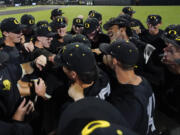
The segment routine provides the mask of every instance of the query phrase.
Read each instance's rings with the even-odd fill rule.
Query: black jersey
[[[56,35],[51,42],[50,48],[48,48],[49,51],[53,53],[57,54],[61,48],[65,45],[62,41],[62,43],[57,40],[59,40],[59,36],[57,35]]]
[[[174,74],[167,70],[166,69],[165,76],[165,85],[164,85],[162,90],[160,94],[161,108],[163,112],[164,112],[171,117],[175,118],[176,120],[180,121],[179,117],[180,109],[180,103],[179,105],[180,99],[180,90],[179,92],[180,84],[180,75],[178,74]]]
[[[91,96],[99,98],[103,100],[105,100],[109,95],[111,91],[110,90],[109,78],[107,76],[101,69],[99,72],[98,78],[95,80],[93,85],[85,89],[84,90],[85,97],[89,97]]]
[[[3,50],[3,52],[6,52],[9,56],[9,63],[10,63],[13,64],[11,63],[16,64],[20,64],[21,62],[19,52],[17,48],[16,47],[12,47],[4,45]]]
[[[94,49],[99,48],[100,43],[110,43],[110,39],[108,35],[102,33],[98,33],[95,37],[96,38],[92,41],[93,40],[90,40],[91,44],[92,44],[91,49]]]
[[[8,53],[9,57],[9,63],[14,64],[19,64],[29,61],[29,60],[31,57],[31,55],[30,57],[31,53],[27,52],[22,44],[16,44],[14,47],[8,46],[4,44],[3,45],[3,50],[1,51]]]
[[[128,84],[121,84],[116,81],[112,87],[112,91],[108,99],[108,101],[116,107],[123,115],[129,123],[132,129],[141,135],[146,135],[154,131],[155,129],[153,119],[153,114],[155,106],[155,101],[153,93],[151,87],[147,81],[145,80],[147,79],[142,78],[142,82],[138,85],[137,86]]]
[[[78,34],[74,32],[72,28],[71,31],[68,31],[67,34],[72,34],[73,35]]]
[[[3,135],[33,135],[33,133],[31,127],[29,125],[22,122],[18,122],[14,121],[10,123],[8,122],[0,121],[0,134]]]
[[[163,30],[159,30],[159,33],[155,35],[151,35],[148,30],[146,30],[139,35],[141,40],[152,45],[156,48],[156,52],[159,54],[161,54],[163,52],[163,48],[167,47],[166,46],[162,38],[163,32],[164,34]]]
[[[110,82],[109,78],[106,73],[99,68],[98,70],[99,70],[98,76],[96,80],[94,81],[93,85],[89,87],[84,89],[84,96],[87,97],[95,97],[102,100],[106,100],[106,98],[110,95],[111,91]],[[66,108],[69,104],[73,102],[73,99],[68,96],[67,98],[67,102],[64,104],[63,109],[63,111],[65,107]],[[70,87],[73,82],[70,79],[68,86]]]
[[[29,42],[33,40],[35,33],[33,29],[32,32],[28,34],[24,34],[25,39],[25,43]]]
[[[7,66],[0,70],[0,119],[4,119],[6,120],[11,119],[12,116],[15,112],[20,103],[21,99],[19,91],[17,87],[17,82],[20,78],[22,74],[22,71],[20,65],[10,64],[7,65]]]
[[[162,37],[163,31],[161,30],[158,31],[160,32],[156,35],[151,35],[148,30],[145,31],[139,35],[141,40],[154,46],[155,48],[155,49],[152,54],[149,60],[148,64],[144,65],[146,66],[145,69],[144,74],[139,74],[146,77],[147,79],[151,84],[153,88],[153,90],[161,89],[162,84],[163,86],[164,80],[164,65],[162,64],[160,55],[163,53],[163,48],[167,47],[166,46],[164,42],[161,37]]]
[[[98,33],[95,37],[96,38],[92,41],[93,40],[90,40],[91,44],[91,49],[98,49],[100,44],[103,43],[110,43],[110,39],[108,35],[102,33]],[[96,60],[99,66],[102,67],[100,66],[102,62],[103,54],[98,55],[95,53],[94,53]]]
[[[109,78],[106,73],[99,68],[98,69],[99,71],[97,79],[94,81],[93,85],[89,87],[84,89],[84,96],[87,97],[94,97],[104,100],[110,95],[111,91],[110,82],[109,83]],[[72,83],[71,80],[69,83],[69,88]],[[70,97],[69,101],[72,102],[72,100]]]

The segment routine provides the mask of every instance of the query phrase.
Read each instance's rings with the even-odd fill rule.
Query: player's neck
[[[149,33],[152,35],[157,35],[159,33],[159,29],[155,30],[157,31],[150,31],[149,29]]]
[[[129,38],[125,33],[124,35],[121,35],[121,37],[118,38],[126,41],[130,39]]]
[[[126,35],[122,38],[127,41],[128,39],[129,41],[129,37]]]
[[[84,89],[89,87],[93,85],[94,83],[94,81],[92,81],[92,82],[88,84],[84,83],[80,80],[78,80],[80,79],[76,80],[76,84],[77,83]]]
[[[7,37],[4,41],[5,45],[7,46],[14,47],[15,45],[15,43],[13,42],[11,42],[13,41],[8,38]]]
[[[41,42],[37,41],[36,40],[35,45],[37,48],[44,48]]]
[[[139,85],[140,84],[142,80],[141,77],[137,76],[134,72],[134,70],[130,70],[126,71],[121,69],[122,68],[120,68],[116,70],[116,75],[119,83],[120,82],[122,84],[126,84]]]

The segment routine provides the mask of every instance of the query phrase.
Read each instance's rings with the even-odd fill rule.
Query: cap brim
[[[115,24],[111,24],[107,23],[103,25],[103,28],[107,31],[110,27],[114,25]]]
[[[170,43],[175,46],[180,47],[180,45],[175,41],[171,39],[165,38],[162,39],[167,43]]]
[[[136,13],[136,11],[132,11],[132,14]]]
[[[155,26],[159,24],[160,23],[152,23],[152,26]]]
[[[36,26],[36,24],[31,25],[21,24],[21,27],[24,28],[30,28],[34,29]]]
[[[88,29],[84,29],[83,32],[85,35],[92,33],[94,30]]]
[[[45,33],[41,34],[36,33],[35,36],[39,37],[37,36],[44,37],[55,37],[57,33],[47,33],[43,34]]]
[[[60,14],[60,17],[63,13],[64,15],[64,12],[62,12],[57,15],[55,16],[59,16]]]
[[[101,43],[103,44],[100,44],[99,48],[102,53],[106,55],[110,54],[110,44],[106,43]]]
[[[21,32],[24,28],[23,24],[22,26],[19,26],[16,28],[8,31],[15,33],[20,34],[18,33],[22,33]]]
[[[153,25],[151,26],[156,26],[156,25],[160,23],[158,22],[150,22],[152,21],[146,23]]]
[[[62,23],[57,25],[57,29],[59,28],[63,28],[68,26],[66,25],[68,24]]]
[[[36,28],[36,24],[29,26],[26,27],[28,28],[35,29]]]
[[[48,32],[47,37],[53,37],[58,33],[49,33]]]
[[[81,27],[85,26],[82,24],[75,24],[75,26]]]
[[[26,28],[26,25],[22,24],[20,24],[20,28],[22,29]]]

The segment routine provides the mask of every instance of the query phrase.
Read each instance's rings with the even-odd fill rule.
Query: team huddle
[[[161,30],[162,18],[160,15],[148,15],[147,20],[147,30],[140,20],[133,18],[134,10],[130,7],[124,7],[119,16],[111,18],[102,25],[102,14],[94,10],[89,11],[87,20],[81,14],[73,19],[71,30],[67,32],[68,20],[61,9],[54,9],[51,13],[51,22],[44,20],[36,22],[34,16],[27,14],[22,15],[20,22],[15,18],[11,17],[1,20],[0,27],[3,36],[0,40],[0,134],[3,135],[158,135],[159,133],[154,122],[155,116],[154,114],[157,107],[175,108],[173,113],[178,114],[180,107],[178,104],[179,96],[180,52],[180,25],[170,25],[165,30]]]

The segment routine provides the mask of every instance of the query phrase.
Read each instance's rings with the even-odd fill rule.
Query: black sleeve
[[[3,135],[33,135],[32,129],[28,124],[21,122],[14,122],[10,123],[2,121],[0,121],[0,134]]]
[[[51,56],[53,54],[47,50],[43,48],[38,48],[36,46],[33,52],[27,52],[25,49],[24,53],[21,54],[21,58],[22,56],[23,60],[20,60],[24,62],[20,62],[23,63],[28,62],[33,60],[38,57],[38,56],[43,55],[47,57]]]
[[[29,124],[22,122],[18,122],[14,121],[13,124],[13,129],[12,129],[14,133],[17,133],[14,135],[33,135],[33,133],[32,129],[29,125]]]
[[[1,100],[0,101],[0,118],[5,118],[6,114],[8,113],[7,110],[6,106],[5,106]]]
[[[20,44],[16,44],[16,48],[18,49],[20,57],[19,56],[20,60],[20,63],[25,63],[33,60],[34,58],[33,53],[32,52],[28,52],[24,47],[24,45]]]
[[[139,74],[145,77],[151,84],[151,85],[156,86],[163,86],[163,85],[165,81],[165,71],[163,66],[159,65],[156,63],[155,63],[153,59],[156,58],[157,60],[157,57],[154,57],[153,53],[149,60],[147,64],[145,64],[143,68],[143,72]]]
[[[43,48],[36,48],[34,52],[33,51],[33,56],[35,56],[35,58],[41,55],[43,55],[47,57],[51,56],[53,54],[47,50]]]
[[[20,65],[14,64],[8,64],[7,68],[9,73],[11,76],[13,81],[16,82],[21,78],[22,74],[22,69]]]
[[[106,34],[100,34],[99,37],[100,43],[110,43],[110,37]]]
[[[13,125],[9,123],[2,121],[0,121],[0,134],[3,135],[12,135],[13,134],[12,129],[13,129]]]

